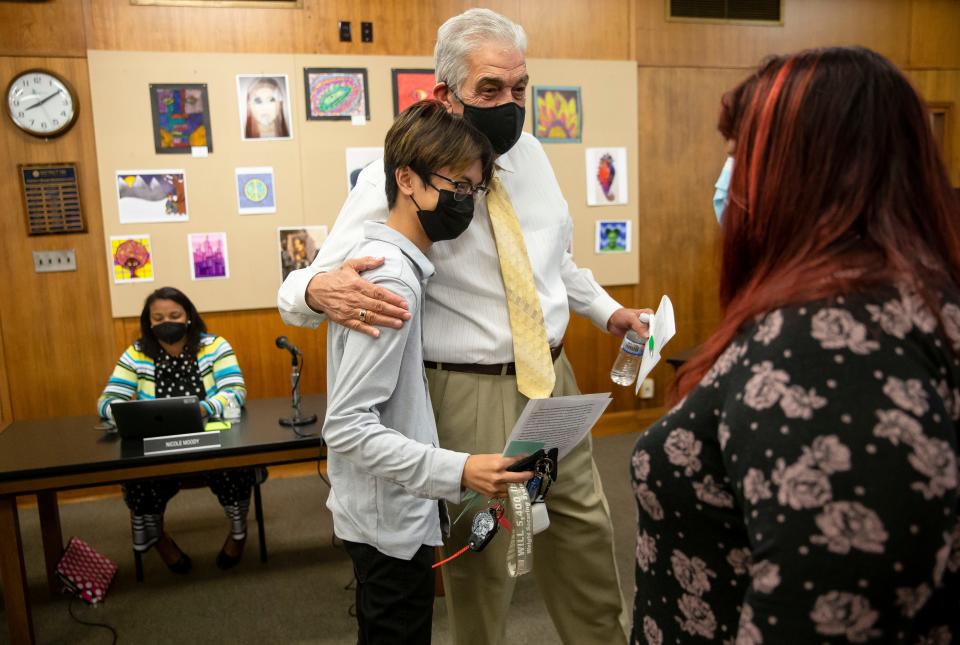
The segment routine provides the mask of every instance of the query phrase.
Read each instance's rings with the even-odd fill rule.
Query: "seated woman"
[[[697,355],[679,371],[672,397],[680,403],[641,436],[631,461],[639,515],[633,643],[734,642],[743,644],[872,642],[947,643],[960,639],[960,498],[958,494],[958,431],[960,427],[960,207],[934,143],[923,103],[902,73],[880,55],[861,48],[831,48],[771,59],[724,106],[735,111],[720,120],[726,138],[735,140],[731,182],[722,220],[723,247],[720,294],[724,318]]]
[[[163,287],[147,296],[140,318],[140,337],[121,356],[98,402],[98,412],[103,418],[111,417],[110,405],[113,401],[195,395],[199,400],[203,418],[220,417],[228,405],[242,406],[246,396],[244,380],[231,346],[224,338],[208,334],[205,323],[188,297],[176,288]],[[184,574],[192,569],[192,561],[163,530],[163,515],[167,503],[180,489],[180,480],[173,478],[130,481],[123,485],[124,498],[131,512],[134,550],[142,553],[155,546],[163,561],[172,572]],[[241,558],[246,538],[246,520],[255,473],[252,467],[207,473],[203,476],[223,507],[230,524],[229,534],[215,562],[224,570],[235,566]]]

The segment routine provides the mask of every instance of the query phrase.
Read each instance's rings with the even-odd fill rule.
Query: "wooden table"
[[[60,588],[54,569],[64,551],[56,491],[112,484],[137,479],[196,473],[222,469],[283,464],[322,459],[322,441],[319,434],[325,410],[325,395],[304,396],[302,411],[318,414],[321,421],[303,430],[318,433],[313,437],[297,437],[291,429],[277,423],[280,416],[290,416],[289,398],[248,401],[241,420],[233,422],[232,429],[221,432],[221,448],[193,452],[143,456],[141,441],[121,441],[116,435],[93,429],[99,420],[94,416],[67,417],[15,422],[0,433],[0,575],[12,644],[31,644],[35,643],[16,501],[18,495],[36,494],[48,583],[55,594]]]

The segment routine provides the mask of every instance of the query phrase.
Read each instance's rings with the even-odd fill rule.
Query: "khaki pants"
[[[627,622],[614,555],[610,512],[592,456],[592,443],[589,436],[558,464],[558,477],[546,498],[551,527],[534,538],[533,575],[561,639],[566,645],[614,645],[626,643]],[[473,454],[502,452],[508,436],[528,400],[518,392],[514,376],[493,376],[426,369],[441,447]],[[506,571],[507,533],[498,534],[482,553],[467,553],[442,568],[447,608],[457,645],[499,645],[506,642],[506,618],[516,581]],[[569,362],[563,353],[555,363],[557,377],[553,396],[580,394]],[[445,558],[468,542],[473,511],[459,520],[443,550]],[[451,520],[458,516],[463,506],[450,505]]]

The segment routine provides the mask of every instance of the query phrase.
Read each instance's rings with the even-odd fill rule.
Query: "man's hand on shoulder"
[[[622,308],[615,311],[610,317],[607,323],[607,329],[610,333],[619,337],[623,337],[628,331],[632,329],[642,337],[647,338],[650,332],[648,324],[641,322],[639,317],[642,312],[651,315],[655,314],[653,310],[648,308],[644,309],[632,309]]]
[[[326,314],[329,319],[348,328],[376,337],[380,335],[377,326],[399,328],[411,317],[406,301],[392,292],[369,282],[360,277],[360,273],[381,266],[385,258],[362,257],[348,260],[336,270],[316,274],[308,284],[305,295],[306,304],[316,311]],[[364,321],[360,320],[362,310]]]

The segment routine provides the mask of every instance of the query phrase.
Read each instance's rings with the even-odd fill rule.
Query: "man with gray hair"
[[[426,292],[423,319],[423,345],[426,371],[441,447],[473,453],[502,451],[513,426],[529,399],[579,394],[572,369],[561,347],[571,308],[618,337],[633,329],[645,336],[648,332],[637,310],[623,308],[598,285],[589,270],[578,268],[571,257],[572,219],[552,169],[539,141],[522,131],[528,77],[525,62],[526,38],[523,28],[491,10],[471,9],[441,25],[435,51],[437,83],[433,95],[453,113],[461,114],[487,136],[499,156],[486,199],[476,199],[474,222],[459,239],[435,243],[428,255],[437,270]],[[626,618],[614,556],[611,519],[588,437],[564,458],[547,503],[551,526],[534,538],[533,571],[551,617],[564,643],[575,645],[610,645],[626,642]],[[363,170],[313,266],[290,273],[280,290],[277,302],[286,323],[315,328],[326,318],[377,337],[378,326],[399,328],[409,317],[402,298],[365,282],[357,273],[379,265],[382,258],[347,258],[362,234],[364,220],[383,221],[387,214],[383,162],[374,162]],[[457,644],[503,643],[515,580],[507,573],[508,536],[495,538],[483,552],[457,558],[443,568],[448,613]],[[447,556],[467,543],[470,531],[469,516],[456,524],[444,550]],[[463,508],[451,507],[454,519]]]

